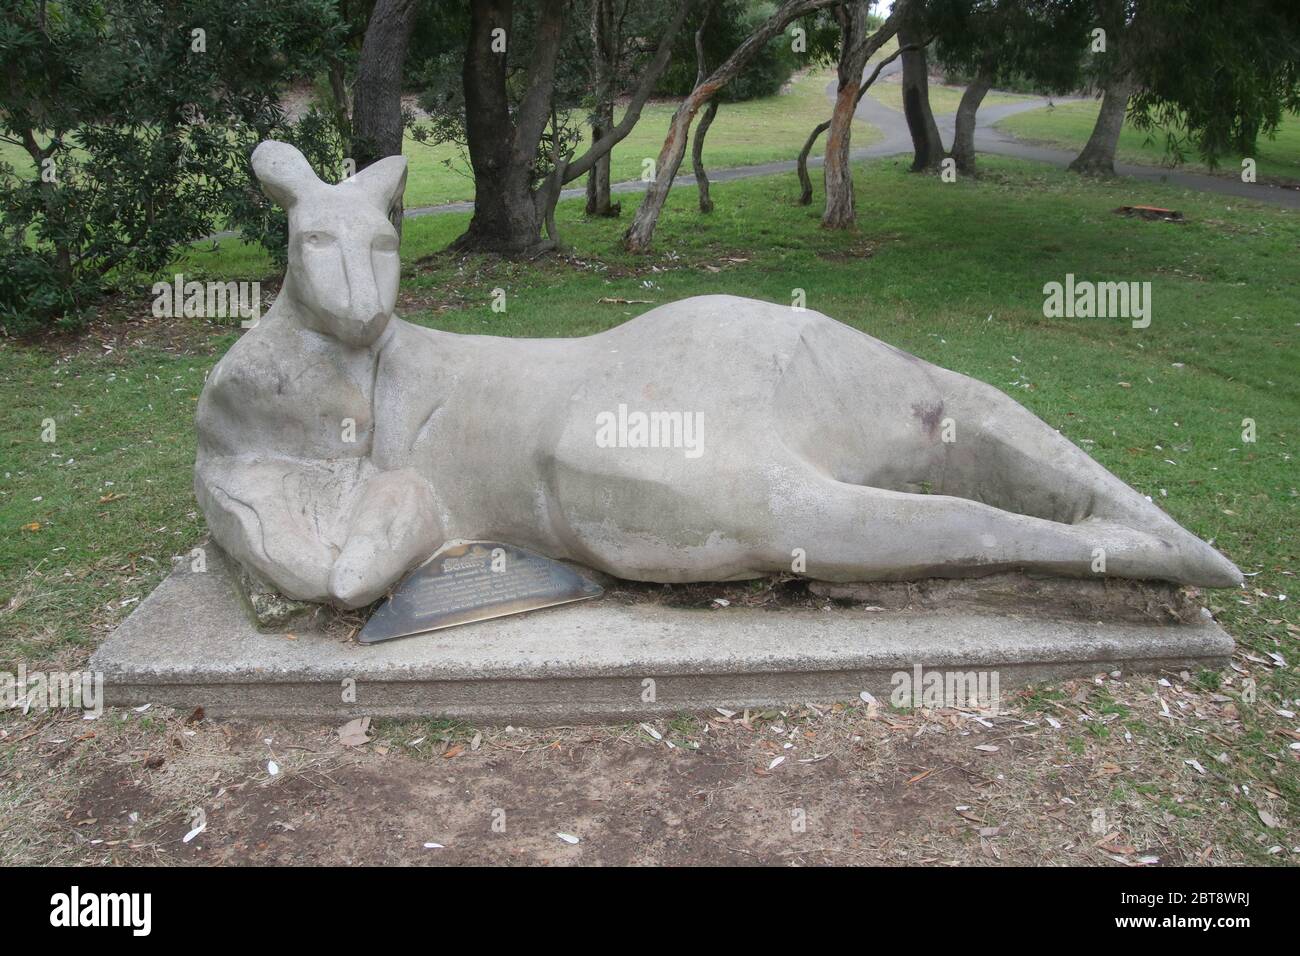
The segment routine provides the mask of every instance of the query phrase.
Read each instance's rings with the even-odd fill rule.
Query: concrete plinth
[[[211,716],[336,718],[361,715],[439,716],[488,723],[549,723],[621,720],[723,706],[737,708],[855,699],[865,689],[887,702],[894,674],[922,665],[926,671],[996,671],[1003,697],[1015,686],[1109,671],[1171,671],[1223,666],[1232,651],[1232,639],[1206,614],[1196,623],[1106,623],[1073,617],[974,609],[868,610],[863,607],[687,610],[648,603],[589,602],[548,609],[370,646],[357,645],[342,635],[303,631],[290,635],[259,633],[237,599],[226,559],[214,554],[202,574],[179,569],[161,584],[93,655],[91,667],[104,673],[106,702],[111,705],[159,704],[185,708],[200,706]],[[343,703],[344,682],[355,681],[355,703]]]

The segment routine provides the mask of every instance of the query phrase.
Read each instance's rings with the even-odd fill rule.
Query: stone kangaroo
[[[322,183],[294,147],[266,141],[253,153],[252,165],[267,193],[290,214],[289,261],[282,290],[268,313],[215,365],[199,402],[196,493],[217,543],[291,597],[355,608],[371,602],[448,540],[502,540],[630,579],[663,582],[746,579],[791,571],[801,553],[806,577],[832,581],[973,576],[1014,568],[1076,576],[1107,575],[1226,587],[1241,582],[1237,568],[1017,403],[988,385],[930,364],[818,313],[725,295],[698,297],[658,307],[609,331],[583,338],[534,340],[451,334],[411,325],[393,316],[399,277],[398,236],[385,215],[406,182],[404,159],[386,158],[336,186]]]

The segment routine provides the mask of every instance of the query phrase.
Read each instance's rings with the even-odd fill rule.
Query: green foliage
[[[839,33],[827,17],[808,17],[787,28],[783,34],[775,37],[755,55],[737,77],[718,94],[721,102],[736,102],[776,95],[797,69],[828,59]],[[723,63],[738,46],[774,12],[776,5],[735,0],[714,0],[702,38],[707,68],[713,70]],[[706,5],[700,3],[674,43],[673,57],[655,89],[657,95],[684,97],[695,87],[698,68],[694,38]],[[808,34],[808,52],[798,54],[792,50],[792,33],[796,26],[802,27]]]
[[[1300,4],[1258,0],[1143,0],[1120,39],[1125,64],[1136,80],[1138,90],[1130,106],[1130,117],[1138,128],[1146,130],[1183,128],[1185,134],[1168,138],[1168,152],[1176,154],[1195,152],[1211,167],[1224,155],[1252,155],[1259,135],[1274,132],[1287,111],[1300,111]]]
[[[0,139],[22,148],[30,164],[25,176],[11,166],[0,166],[0,274],[0,324],[10,332],[28,332],[59,317],[75,325],[77,312],[107,286],[160,270],[181,246],[200,238],[249,205],[248,153],[262,138],[320,139],[320,124],[289,125],[277,104],[280,83],[316,68],[337,35],[333,0],[65,0],[59,3],[15,0],[0,23]]]
[[[1093,21],[1092,3],[1081,0],[933,0],[922,9],[918,30],[922,35],[937,36],[934,46],[935,61],[944,68],[947,82],[965,84],[981,73],[991,78],[994,88],[1016,92],[1063,93],[1080,86],[1089,27]]]

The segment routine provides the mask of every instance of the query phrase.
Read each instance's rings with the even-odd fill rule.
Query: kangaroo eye
[[[325,245],[327,241],[327,237],[321,233],[313,232],[309,232],[304,238],[305,243],[309,246],[314,247],[319,247]]]

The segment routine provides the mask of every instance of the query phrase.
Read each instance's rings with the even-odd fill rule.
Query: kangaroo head
[[[250,162],[266,194],[289,213],[288,262],[284,290],[297,307],[301,323],[352,347],[367,347],[380,337],[391,318],[396,299],[400,270],[398,234],[388,220],[388,211],[404,189],[407,162],[400,156],[386,157],[336,185],[321,182],[297,148],[277,141],[264,141],[254,150]]]

